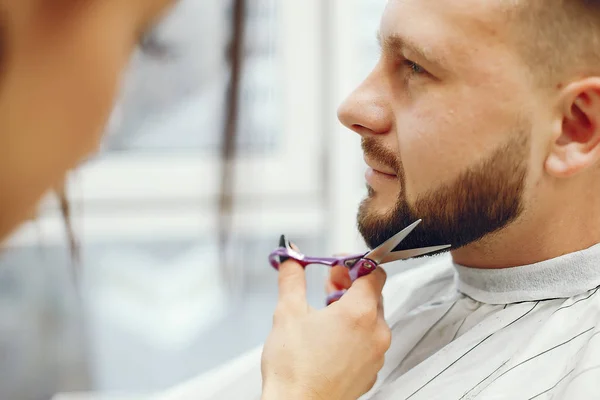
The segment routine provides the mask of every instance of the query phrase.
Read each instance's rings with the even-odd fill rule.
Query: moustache
[[[397,176],[402,176],[403,171],[402,164],[396,154],[385,147],[373,137],[363,137],[361,141],[361,146],[364,154],[369,158],[393,169]]]

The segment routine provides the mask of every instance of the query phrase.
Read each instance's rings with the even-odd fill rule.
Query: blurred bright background
[[[39,217],[16,232],[0,255],[0,399],[45,400],[57,392],[87,390],[106,392],[143,393],[163,389],[196,376],[230,360],[266,340],[276,299],[276,273],[267,263],[268,253],[276,247],[283,232],[308,254],[324,255],[365,249],[355,228],[356,209],[365,192],[360,138],[337,123],[336,106],[364,78],[377,60],[376,30],[386,0],[306,0],[300,1],[246,0],[243,24],[235,24],[234,0],[181,0],[171,14],[158,26],[151,40],[165,51],[138,51],[128,72],[100,154],[70,175],[67,193],[73,211],[71,219],[82,257],[76,266],[72,261],[64,223],[56,198],[50,194],[42,205]],[[309,298],[314,307],[323,307],[325,266],[309,268]],[[239,86],[236,130],[227,129],[231,89]],[[236,40],[242,38],[240,80],[231,80]],[[243,27],[243,35],[235,35],[236,28]]]

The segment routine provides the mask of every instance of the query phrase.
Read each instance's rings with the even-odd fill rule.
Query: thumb
[[[306,277],[304,268],[297,261],[289,260],[280,265],[278,277],[279,295],[279,303],[285,303],[291,306],[296,306],[305,307],[307,303],[306,292]]]
[[[359,301],[363,303],[369,303],[370,306],[377,307],[381,299],[383,287],[384,287],[387,277],[386,273],[381,267],[377,267],[373,272],[354,281],[352,286],[341,300],[351,301],[354,302]]]

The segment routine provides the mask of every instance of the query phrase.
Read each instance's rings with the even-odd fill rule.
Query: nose
[[[340,106],[338,110],[338,118],[340,122],[348,128],[356,132],[360,135],[385,134],[391,130],[392,126],[392,114],[389,104],[384,85],[381,84],[382,79],[378,76],[377,69],[371,73],[367,79],[348,96]]]

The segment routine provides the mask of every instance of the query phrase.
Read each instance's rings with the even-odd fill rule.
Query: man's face
[[[529,189],[539,181],[543,172],[540,148],[542,141],[532,133],[547,128],[540,103],[525,65],[508,39],[508,30],[493,3],[470,0],[390,0],[383,16],[379,33],[383,56],[371,74],[340,108],[339,117],[343,124],[361,134],[366,163],[371,167],[366,176],[369,194],[360,207],[358,219],[360,230],[369,247],[375,247],[414,221],[422,218],[423,222],[398,248],[407,248],[451,244],[455,249],[470,244],[519,220],[533,196]]]

